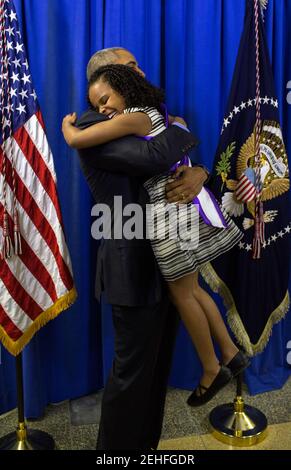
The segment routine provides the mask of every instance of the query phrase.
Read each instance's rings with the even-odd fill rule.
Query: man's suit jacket
[[[143,181],[154,175],[165,172],[197,143],[192,134],[176,126],[171,126],[149,142],[134,136],[127,136],[97,147],[79,150],[80,164],[96,203],[106,203],[113,209],[114,203],[114,196],[122,196],[122,206],[132,203],[137,203],[144,207],[149,201],[148,196],[143,186]],[[123,237],[119,239],[102,239],[98,252],[95,295],[100,300],[100,295],[103,290],[108,302],[115,305],[134,306],[152,305],[160,301],[165,287],[156,261],[151,248],[150,241],[146,239],[136,240],[128,240]],[[91,110],[83,114],[76,124],[80,128],[84,128],[108,118]]]

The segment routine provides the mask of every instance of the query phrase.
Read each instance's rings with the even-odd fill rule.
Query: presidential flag
[[[288,284],[290,260],[290,243],[291,221],[288,190],[290,186],[287,156],[278,114],[278,102],[275,92],[259,0],[247,0],[245,20],[226,113],[223,122],[220,139],[214,163],[211,188],[225,210],[233,219],[245,235],[238,245],[203,269],[203,275],[213,290],[221,295],[227,308],[228,322],[238,341],[250,355],[261,352],[267,343],[274,323],[282,319],[289,308]]]
[[[11,0],[0,0],[0,17],[1,39],[0,48],[1,70],[1,112],[0,192],[0,247],[1,251],[0,268],[0,339],[9,352],[17,356],[38,329],[74,302],[76,296],[69,253],[66,244],[56,186],[56,177],[52,156],[45,133],[44,125],[31,77],[14,5]]]

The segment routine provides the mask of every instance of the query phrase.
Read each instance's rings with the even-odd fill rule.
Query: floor
[[[190,392],[178,389],[168,389],[162,438],[158,449],[175,450],[238,449],[238,447],[232,447],[220,442],[212,436],[208,418],[210,411],[220,404],[232,402],[235,396],[235,383],[231,383],[207,404],[199,408],[191,408],[185,402]],[[27,424],[30,429],[39,429],[47,432],[53,436],[59,450],[73,450],[94,449],[97,435],[102,393],[93,395],[70,401],[48,406],[43,419],[29,420]],[[243,390],[243,396],[246,404],[257,408],[266,415],[269,424],[267,435],[264,441],[248,449],[257,450],[262,449],[291,450],[291,378],[281,390],[265,393],[251,397],[247,393],[246,389]],[[17,424],[17,411],[14,410],[0,417],[0,437],[12,432]]]

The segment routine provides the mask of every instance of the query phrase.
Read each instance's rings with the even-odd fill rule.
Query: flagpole
[[[18,411],[18,425],[15,431],[5,436],[0,439],[0,450],[55,450],[55,443],[52,437],[48,433],[38,430],[28,430],[25,422],[24,411],[24,398],[23,377],[22,354],[21,352],[16,358],[16,371],[17,389]]]
[[[264,440],[267,434],[267,418],[261,411],[254,407],[245,404],[242,395],[242,373],[237,376],[237,385],[236,396],[233,403],[224,404],[216,407],[212,410],[209,416],[209,420],[213,431],[213,436],[226,444],[237,447],[247,447],[255,445]]]

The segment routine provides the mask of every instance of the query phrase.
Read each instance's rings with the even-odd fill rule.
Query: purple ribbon
[[[215,208],[215,210],[220,219],[222,224],[224,228],[228,228],[228,225],[219,206],[215,197],[211,191],[207,188],[204,187],[204,189],[208,194]],[[199,215],[200,215],[204,222],[208,225],[213,225],[209,219],[208,218],[206,214],[202,204],[199,198],[199,193],[197,196],[193,198],[192,203],[198,206]],[[185,165],[189,167],[190,166],[190,160],[189,156],[185,155],[181,160],[173,165],[170,170],[171,172],[175,172],[180,166]]]
[[[208,194],[214,206],[215,210],[220,220],[223,227],[227,229],[228,225],[219,206],[215,197],[209,189],[204,187],[204,189]],[[208,225],[214,226],[207,216],[204,209],[202,204],[199,198],[199,193],[192,201],[198,208],[199,214],[204,222]],[[188,155],[184,155],[182,159],[178,162],[173,165],[172,166],[169,171],[173,174],[180,166],[184,165],[190,167],[191,163],[190,159]],[[168,113],[166,105],[162,103],[161,105],[161,109],[163,113],[165,120],[165,126],[168,127],[169,122],[168,117]],[[140,138],[147,140],[151,140],[154,136],[144,136]]]

